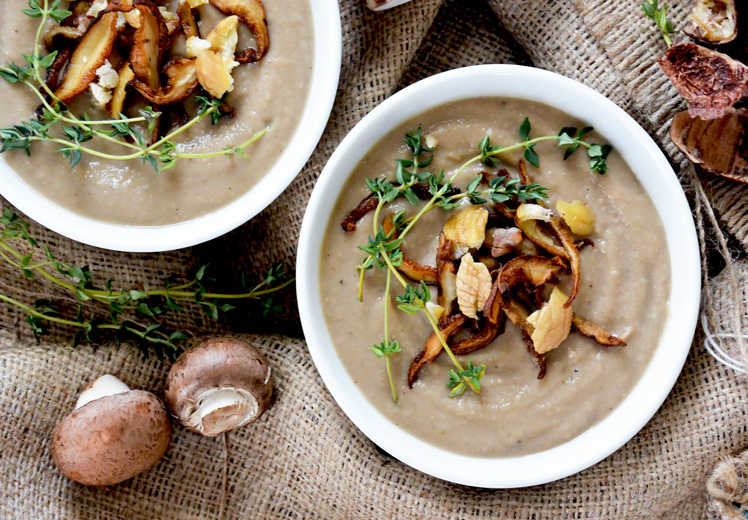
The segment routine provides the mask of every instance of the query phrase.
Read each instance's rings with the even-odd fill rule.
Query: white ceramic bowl
[[[301,319],[308,346],[318,370],[335,400],[359,429],[384,450],[416,469],[442,479],[461,484],[490,488],[522,487],[553,481],[581,471],[608,456],[634,436],[654,415],[672,388],[684,364],[694,333],[700,298],[700,266],[696,235],[690,210],[682,190],[666,158],[645,131],[619,107],[598,93],[568,78],[542,70],[510,65],[483,65],[446,72],[419,82],[394,95],[368,114],[346,137],[328,162],[314,190],[302,225],[297,264],[297,287]],[[669,314],[658,346],[646,370],[629,395],[605,419],[569,442],[541,453],[509,458],[474,458],[455,454],[430,445],[395,426],[362,395],[337,356],[322,313],[319,286],[320,245],[332,210],[330,202],[336,200],[350,173],[368,147],[406,120],[434,106],[464,98],[502,96],[530,99],[556,107],[594,127],[625,159],[651,197],[664,224],[672,278]]]
[[[229,204],[203,216],[180,223],[158,226],[131,226],[109,223],[89,218],[73,212],[46,198],[32,188],[0,157],[0,193],[25,214],[53,231],[83,243],[113,250],[137,252],[152,252],[176,249],[201,243],[227,233],[252,218],[270,204],[294,179],[314,151],[328,120],[337,90],[342,54],[342,41],[339,6],[336,0],[311,0],[311,7],[314,36],[313,72],[307,101],[295,132],[275,164],[261,180],[245,194]]]

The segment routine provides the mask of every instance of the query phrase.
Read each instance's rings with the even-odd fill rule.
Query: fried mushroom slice
[[[200,31],[191,8],[188,2],[180,2],[177,12],[185,38],[196,37],[200,38]]]
[[[735,39],[737,35],[737,12],[734,0],[697,0],[688,17],[692,23],[691,27],[684,29],[685,33],[694,38],[710,44],[722,44],[727,43]]]
[[[110,116],[114,119],[120,119],[120,114],[124,112],[124,104],[127,94],[127,86],[135,79],[135,74],[132,69],[129,62],[125,62],[119,72],[119,78],[117,86],[114,89],[112,93],[112,98],[108,109]]]
[[[552,216],[549,224],[555,232],[568,254],[567,259],[569,262],[572,275],[572,289],[567,301],[564,305],[564,308],[569,308],[576,297],[578,293],[581,277],[581,265],[579,251],[574,240],[571,236],[565,224],[556,216]]]
[[[121,30],[117,25],[118,12],[109,12],[104,14],[90,27],[73,53],[61,83],[55,92],[55,97],[63,103],[67,103],[75,97],[87,90],[90,84],[98,79],[96,72],[105,62],[112,52],[115,41]]]
[[[575,313],[572,317],[572,325],[573,329],[579,332],[583,335],[592,338],[599,344],[606,347],[624,347],[628,344],[624,340],[604,330],[601,326],[594,322],[580,316]]]
[[[150,2],[136,4],[132,10],[140,14],[134,18],[138,20],[134,40],[134,44],[130,53],[130,61],[132,69],[138,79],[146,84],[152,89],[158,89],[160,84],[159,75],[160,62],[168,43],[168,31],[165,20],[157,7]]]
[[[527,320],[529,314],[523,306],[514,300],[511,300],[506,307],[502,309],[507,318],[514,324],[520,327],[527,351],[531,356],[535,365],[538,370],[538,374],[537,379],[543,379],[546,373],[547,367],[544,353],[540,354],[535,348],[532,338],[534,327]]]
[[[735,109],[731,107],[727,109],[722,117],[706,121],[699,118],[692,118],[686,110],[676,114],[671,125],[670,132],[672,141],[686,156],[690,161],[707,171],[743,183],[748,182],[748,140],[746,140],[746,128],[748,128],[748,109]]]
[[[239,52],[236,56],[236,60],[240,63],[251,63],[259,61],[266,53],[269,47],[269,41],[268,30],[265,18],[265,11],[263,3],[259,0],[210,0],[211,4],[226,14],[238,16],[244,24],[248,27],[254,38],[256,43],[256,49],[249,48]]]
[[[514,259],[506,263],[500,270],[494,285],[496,285],[503,301],[502,307],[505,307],[511,299],[511,289],[521,282],[537,287],[546,283],[556,276],[566,266],[557,258],[548,258],[536,256],[522,256]],[[490,302],[486,302],[487,308]],[[489,311],[489,315],[494,313]]]
[[[411,364],[408,371],[408,385],[411,389],[417,379],[419,370],[434,361],[439,355],[444,348],[436,332],[434,330],[426,340],[424,348],[414,359]],[[440,333],[444,339],[444,341],[448,341],[451,337],[455,335],[464,324],[467,318],[463,315],[458,313],[448,317],[444,326],[440,326]]]
[[[132,83],[135,89],[149,101],[157,105],[165,105],[182,101],[194,92],[198,86],[195,63],[195,59],[177,58],[166,64],[163,71],[167,78],[167,85],[157,90],[152,89],[149,85],[136,78]]]
[[[445,309],[439,323],[440,327],[444,326],[450,314],[449,310],[452,308],[452,303],[457,299],[457,286],[456,281],[457,273],[457,269],[454,262],[451,257],[452,243],[445,235],[442,231],[439,236],[439,241],[436,256],[436,264],[438,287],[437,303]]]
[[[396,267],[398,271],[402,273],[413,281],[420,282],[422,281],[428,284],[437,284],[437,268],[416,262],[403,253],[402,256],[402,261],[400,265]],[[382,227],[386,236],[393,240],[397,238],[397,234],[393,224],[393,215],[387,215],[383,221]]]
[[[498,325],[484,319],[482,325],[478,332],[458,342],[451,346],[452,352],[456,355],[466,355],[484,348],[494,341],[504,331],[505,323],[504,314],[502,313]]]
[[[691,116],[706,119],[713,119],[721,117],[727,108],[735,104],[742,96],[748,82],[748,67],[724,54],[689,42],[677,44],[669,48],[665,56],[658,61],[663,70],[679,92],[689,103],[688,111]]]

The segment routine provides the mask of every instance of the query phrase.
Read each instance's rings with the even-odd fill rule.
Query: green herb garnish
[[[73,328],[76,332],[72,343],[97,340],[109,332],[117,342],[135,338],[144,351],[150,345],[160,358],[176,359],[182,351],[177,342],[189,337],[183,331],[165,331],[158,320],[169,312],[183,312],[198,306],[207,317],[218,319],[220,314],[233,310],[234,306],[229,302],[239,300],[261,300],[263,315],[280,310],[269,295],[293,283],[281,265],[273,266],[259,284],[250,287],[242,274],[241,281],[242,291],[238,293],[214,293],[208,287],[207,265],[202,266],[190,281],[176,285],[169,283],[155,290],[114,288],[111,280],[98,288],[93,285],[94,274],[88,266],[70,265],[58,260],[46,244],[41,244],[29,234],[29,224],[21,219],[8,208],[3,207],[0,216],[0,259],[20,270],[27,279],[45,278],[77,300],[98,305],[91,315],[84,315],[83,306],[79,306],[75,315],[65,317],[50,299],[38,300],[32,304],[22,302],[0,293],[0,300],[24,310],[28,314],[26,319],[37,339],[47,332],[46,325],[53,323]]]
[[[455,368],[448,370],[450,397],[460,397],[468,387],[478,394],[481,389],[481,379],[485,373],[485,365],[475,366],[469,361],[466,369],[456,357],[440,332],[437,321],[427,307],[431,294],[424,282],[414,286],[408,283],[396,268],[402,263],[403,255],[400,247],[405,237],[423,215],[438,207],[449,212],[459,206],[461,199],[468,198],[471,204],[480,205],[490,201],[494,203],[539,201],[547,198],[547,188],[536,183],[525,185],[518,179],[505,176],[492,177],[482,189],[482,174],[468,182],[465,192],[455,192],[452,184],[467,167],[477,162],[492,168],[500,166],[498,155],[523,148],[524,159],[535,167],[539,167],[540,159],[534,148],[537,143],[544,141],[557,141],[559,146],[564,149],[564,160],[568,159],[581,147],[586,148],[590,161],[590,170],[602,175],[608,170],[607,158],[612,148],[608,145],[600,145],[587,142],[583,138],[594,129],[586,127],[577,132],[577,128],[565,127],[556,135],[532,138],[530,119],[524,118],[518,132],[520,142],[507,147],[492,145],[488,134],[477,144],[478,154],[460,166],[450,178],[445,180],[444,171],[434,174],[420,170],[432,164],[433,156],[423,157],[424,153],[434,152],[423,144],[421,129],[409,132],[404,139],[412,158],[395,160],[395,183],[384,179],[366,179],[366,185],[378,202],[374,212],[373,235],[359,249],[368,254],[357,267],[360,273],[358,299],[363,300],[364,273],[375,266],[387,270],[385,301],[389,303],[393,276],[406,291],[395,298],[399,310],[414,315],[423,312]],[[390,357],[401,352],[400,344],[389,337],[389,305],[384,305],[384,342],[369,348],[376,356],[385,359],[388,377],[394,402],[398,401],[390,366]],[[381,209],[402,195],[410,205],[420,208],[416,214],[408,218],[402,210],[393,216],[393,230],[388,235],[380,223]],[[414,190],[415,184],[427,185],[431,198],[422,206]]]
[[[670,35],[675,33],[672,22],[667,19],[667,12],[669,5],[663,5],[662,9],[658,5],[658,0],[648,0],[641,4],[642,9],[648,18],[649,18],[655,23],[668,48],[672,46],[672,42]]]

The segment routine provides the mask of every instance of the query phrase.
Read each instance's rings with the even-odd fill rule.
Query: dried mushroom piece
[[[435,331],[430,334],[425,343],[424,349],[415,357],[410,366],[408,372],[408,385],[411,389],[417,379],[419,370],[434,361],[439,355],[443,349],[443,346]],[[458,313],[449,317],[446,321],[444,326],[440,326],[440,333],[446,342],[458,332],[465,322],[467,318],[463,315]]]
[[[465,316],[475,319],[478,311],[482,311],[491,291],[492,281],[488,268],[482,263],[474,261],[471,254],[467,253],[462,257],[456,277],[456,283],[457,299],[460,310]]]
[[[443,231],[448,240],[461,244],[469,248],[476,248],[481,246],[485,239],[485,232],[488,219],[488,210],[481,206],[477,205],[472,205],[455,214],[448,220],[444,226]]]
[[[397,267],[398,270],[412,280],[419,282],[423,281],[428,284],[437,284],[437,271],[436,267],[421,264],[413,260],[403,253],[402,256],[402,262]],[[398,237],[393,224],[393,215],[387,215],[383,221],[382,227],[386,236],[391,240],[397,239]]]
[[[149,101],[158,105],[163,105],[180,102],[193,93],[198,87],[196,68],[194,59],[179,58],[167,63],[163,70],[167,78],[167,85],[157,90],[153,89],[148,85],[136,78],[132,83],[135,89]]]
[[[669,48],[665,56],[658,61],[663,70],[675,86],[678,91],[689,103],[688,111],[691,116],[706,119],[714,119],[723,116],[727,108],[733,105],[742,97],[748,83],[748,67],[725,54],[702,47],[693,43],[680,43]]]
[[[138,79],[146,84],[152,89],[158,89],[160,84],[159,75],[160,62],[168,43],[168,31],[165,21],[158,8],[150,2],[137,4],[128,14],[139,13],[135,16],[128,17],[128,22],[135,27],[134,44],[130,52],[130,63],[133,71]],[[130,21],[131,17],[135,20]]]
[[[457,270],[451,256],[452,243],[448,240],[443,232],[439,236],[439,243],[436,254],[436,263],[438,287],[437,300],[439,305],[448,311],[442,314],[439,324],[442,328],[448,316],[452,303],[457,297],[456,278],[457,274]]]
[[[453,354],[458,355],[466,355],[484,348],[494,341],[504,330],[505,324],[504,316],[502,313],[500,322],[495,324],[485,319],[479,331],[471,336],[460,341],[451,346]]]
[[[710,44],[722,44],[727,43],[735,39],[737,35],[737,12],[734,0],[697,0],[688,17],[692,23],[691,27],[684,29],[685,33],[692,37]]]
[[[538,352],[535,348],[532,338],[534,331],[533,325],[527,321],[529,314],[523,306],[512,299],[507,306],[502,311],[511,322],[519,326],[521,331],[526,348],[538,370],[538,374],[537,379],[544,379],[547,368],[545,355]]]
[[[746,128],[748,128],[748,109],[735,109],[731,107],[727,109],[722,117],[706,121],[699,118],[693,118],[685,111],[678,113],[673,120],[670,131],[672,141],[686,156],[690,161],[707,171],[744,183],[748,182],[748,142],[746,138]]]
[[[608,347],[613,347],[617,346],[624,347],[627,345],[624,340],[606,331],[599,325],[592,321],[573,313],[572,320],[572,327],[583,335],[594,339],[600,345]]]
[[[236,60],[240,63],[250,63],[258,61],[265,55],[269,47],[269,41],[268,30],[265,18],[265,11],[263,3],[259,0],[210,0],[211,4],[226,14],[238,16],[244,24],[248,27],[254,38],[256,43],[256,49],[250,48],[240,51],[237,55]]]
[[[200,32],[189,2],[180,2],[177,12],[181,25],[184,36],[189,39],[191,37],[200,37]]]
[[[112,52],[115,41],[121,30],[117,23],[118,13],[114,12],[109,12],[102,15],[100,19],[91,26],[72,55],[61,84],[54,94],[62,103],[66,103],[87,90],[90,84],[97,79],[96,71],[103,65]]]
[[[130,66],[129,62],[125,62],[120,70],[118,78],[118,82],[112,93],[112,98],[108,109],[110,116],[114,119],[118,119],[124,111],[124,104],[127,94],[127,86],[135,79],[135,74]]]
[[[527,320],[534,328],[531,338],[535,349],[539,354],[544,354],[556,348],[567,338],[571,328],[573,313],[571,307],[565,305],[567,297],[559,287],[554,287],[548,302],[539,309],[528,316]]]

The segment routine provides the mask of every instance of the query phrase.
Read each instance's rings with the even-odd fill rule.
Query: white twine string
[[[736,371],[744,374],[748,373],[741,363],[722,349],[720,345],[722,339],[731,339],[736,340],[737,336],[732,333],[719,333],[713,334],[710,330],[708,324],[708,320],[706,316],[706,310],[701,315],[701,323],[705,338],[704,344],[707,352],[720,362]],[[742,339],[748,341],[748,335],[743,335]]]

